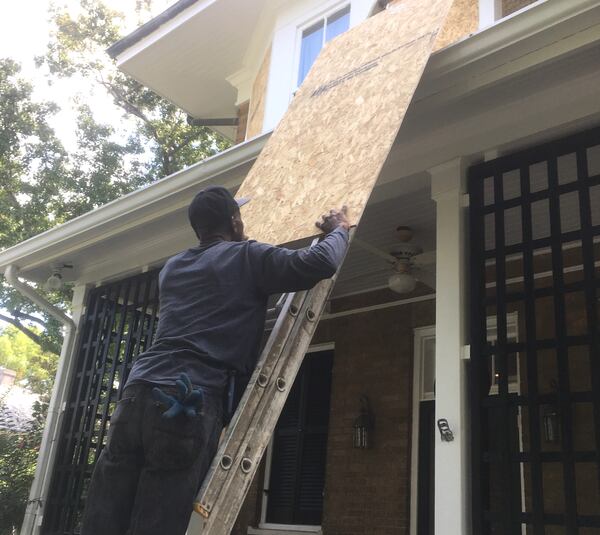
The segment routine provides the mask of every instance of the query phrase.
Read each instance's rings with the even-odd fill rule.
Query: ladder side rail
[[[309,292],[299,292],[294,297],[293,303],[301,304],[289,318],[284,318],[283,326],[286,332],[280,329],[271,334],[276,340],[265,364],[269,374],[263,377],[262,386],[258,385],[258,377],[253,385],[248,385],[244,395],[248,394],[247,402],[242,406],[238,407],[232,427],[214,459],[209,470],[210,478],[205,478],[194,507],[196,511],[205,517],[209,515],[214,504],[220,502],[219,494],[223,494],[231,479],[228,471],[239,465],[245,454],[246,436],[259,419],[265,405],[269,403],[276,391],[276,382],[272,379],[278,375],[282,360],[288,359],[290,342],[298,331],[298,324],[302,321],[309,298]],[[258,371],[256,377],[261,375],[263,371]]]
[[[254,414],[261,398],[266,394],[266,388],[271,381],[271,375],[297,320],[298,313],[307,297],[307,292],[297,292],[288,295],[274,329],[269,338],[236,411],[207,473],[202,488],[210,488],[212,496],[218,495],[221,489],[228,463],[227,458],[234,459],[242,437],[252,422]],[[197,511],[204,515],[202,508],[196,506]],[[199,506],[201,501],[197,500]]]
[[[329,293],[334,283],[333,279],[321,281],[314,289],[309,303],[304,308],[304,312],[292,339],[288,353],[278,370],[277,379],[282,379],[287,387],[282,390],[277,388],[277,380],[270,385],[269,394],[261,405],[262,410],[253,421],[244,437],[243,446],[240,450],[244,454],[237,456],[231,468],[225,475],[227,480],[216,502],[210,503],[210,498],[205,487],[201,491],[200,500],[210,504],[212,510],[204,522],[202,533],[208,535],[226,534],[235,521],[282,410],[292,385],[307,351]]]

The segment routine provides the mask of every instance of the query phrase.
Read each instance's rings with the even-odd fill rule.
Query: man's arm
[[[348,230],[350,226],[346,217],[345,208],[340,211],[331,210],[316,226],[328,234],[319,243],[309,248],[298,250],[294,250],[257,243],[251,245],[251,252],[254,275],[261,291],[268,294],[302,290],[312,288],[318,281],[332,277],[343,260],[348,244]]]

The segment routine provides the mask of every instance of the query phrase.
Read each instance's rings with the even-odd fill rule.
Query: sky
[[[68,149],[75,147],[75,127],[76,115],[74,111],[74,99],[78,96],[89,104],[98,120],[117,126],[122,120],[122,114],[112,103],[110,97],[100,90],[91,93],[89,81],[73,79],[59,80],[49,86],[42,70],[35,67],[34,58],[44,54],[49,38],[50,27],[48,11],[52,0],[0,0],[2,16],[0,20],[0,57],[9,57],[19,62],[22,67],[21,76],[31,82],[34,87],[34,99],[39,100],[48,100],[57,103],[61,110],[51,122],[57,134]],[[135,0],[103,0],[110,7],[126,14],[125,33],[133,31],[137,25],[135,14]],[[153,0],[151,13],[154,17],[176,0]],[[54,5],[67,7],[71,12],[76,13],[80,0],[54,0]]]

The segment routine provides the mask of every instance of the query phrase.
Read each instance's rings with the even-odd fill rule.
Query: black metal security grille
[[[600,128],[472,167],[469,178],[471,247],[471,354],[472,476],[473,534],[549,534],[588,535],[600,533],[600,331],[598,321],[600,303]]]
[[[94,465],[105,443],[110,416],[121,393],[131,366],[137,355],[151,344],[157,324],[158,298],[158,271],[151,271],[143,274],[99,287],[90,291],[82,321],[81,335],[61,430],[49,497],[45,507],[43,533],[49,535],[62,535],[78,533],[88,485]]]

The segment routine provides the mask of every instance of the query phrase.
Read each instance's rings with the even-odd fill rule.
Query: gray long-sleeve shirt
[[[256,365],[265,320],[268,295],[311,288],[320,280],[331,277],[341,263],[348,244],[348,232],[339,226],[315,246],[297,251],[252,241],[237,242],[219,241],[189,249],[169,259],[159,274],[160,315],[155,343],[135,361],[126,384],[144,382],[158,384],[173,384],[182,372],[187,373],[195,385],[220,390],[226,385],[229,372],[233,370],[248,376]]]

